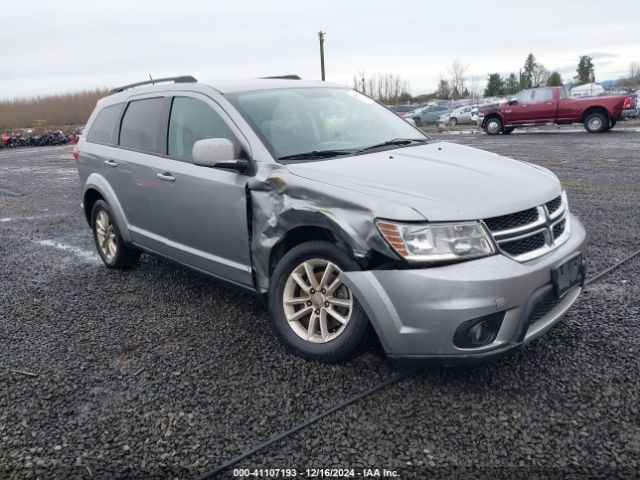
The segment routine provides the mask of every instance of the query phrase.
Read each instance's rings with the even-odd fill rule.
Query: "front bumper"
[[[501,255],[440,267],[403,270],[378,270],[343,272],[340,277],[352,291],[366,312],[388,356],[393,358],[433,360],[448,364],[472,361],[498,356],[523,345],[542,335],[565,314],[578,298],[583,287],[577,285],[560,299],[551,303],[547,312],[530,325],[531,313],[549,293],[552,288],[551,270],[576,253],[582,251],[586,237],[584,228],[578,220],[571,216],[571,237],[557,249],[533,260],[521,263]],[[491,314],[504,311],[504,317],[496,338],[487,345],[475,348],[460,348],[453,344],[454,331],[464,322]]]

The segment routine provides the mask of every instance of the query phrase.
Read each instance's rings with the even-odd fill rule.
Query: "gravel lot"
[[[376,349],[343,366],[311,364],[284,353],[268,329],[266,312],[256,298],[145,254],[138,269],[126,273],[109,271],[98,260],[89,229],[79,209],[79,182],[69,146],[0,151],[0,339],[0,478],[192,478],[259,443],[399,372]],[[357,403],[244,461],[242,467],[366,467],[399,469],[402,478],[467,478],[478,472],[504,478],[574,474],[604,478],[640,476],[640,310],[639,257],[589,287],[563,322],[518,354],[493,363],[454,369],[429,369]],[[556,172],[567,188],[572,211],[582,218],[590,236],[587,251],[591,274],[606,267],[640,247],[640,135],[635,131],[615,130],[607,134],[565,133],[515,133],[509,136],[434,135],[542,165]]]

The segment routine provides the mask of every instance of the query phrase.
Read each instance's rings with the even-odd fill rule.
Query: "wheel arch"
[[[346,237],[346,233],[342,232],[339,226],[332,224],[331,220],[328,220],[329,223],[315,223],[311,224],[307,223],[294,226],[285,232],[278,240],[270,251],[268,263],[268,273],[270,278],[279,261],[286,253],[286,252],[299,245],[311,241],[326,241],[335,245],[341,248],[351,257],[357,260],[353,249]]]
[[[94,187],[89,187],[85,192],[83,198],[83,208],[85,216],[87,222],[91,227],[91,214],[93,207],[98,200],[105,200],[103,195]]]
[[[486,128],[486,121],[492,118],[498,118],[502,123],[504,127],[504,120],[501,115],[497,112],[493,112],[486,115],[483,120],[482,127],[482,128]]]
[[[83,193],[83,207],[86,220],[91,226],[91,211],[96,201],[102,199],[109,205],[113,213],[119,228],[120,233],[125,242],[131,242],[131,237],[126,216],[122,207],[114,191],[104,177],[93,172],[86,180]]]
[[[595,105],[589,107],[582,112],[581,122],[584,122],[589,115],[593,113],[603,113],[609,121],[612,118],[607,108],[601,105]]]

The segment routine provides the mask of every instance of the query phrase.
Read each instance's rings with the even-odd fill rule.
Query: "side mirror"
[[[236,148],[232,142],[225,138],[212,138],[199,140],[194,143],[192,152],[193,164],[199,166],[221,168],[235,170],[239,172],[245,172],[250,166],[250,162],[245,159],[239,159]]]
[[[511,99],[510,101],[509,99],[508,105],[514,105],[518,104],[518,101],[515,99]]]

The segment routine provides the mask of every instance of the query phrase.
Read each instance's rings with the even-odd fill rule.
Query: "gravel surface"
[[[79,183],[69,147],[0,151],[0,339],[0,477],[19,478],[191,478],[398,372],[376,349],[343,366],[326,366],[306,362],[284,353],[269,330],[265,310],[254,297],[147,255],[135,271],[114,273],[101,266],[88,228],[79,209]],[[554,468],[581,465],[580,474],[629,473],[621,467],[640,468],[640,420],[638,403],[640,258],[590,286],[566,320],[518,354],[493,363],[455,369],[429,369],[356,404],[244,461],[244,467],[401,467],[403,478],[424,478],[427,467],[436,476],[471,475],[478,466],[494,467],[493,476],[513,476],[539,468],[544,476]],[[583,220],[590,236],[587,251],[592,274],[640,247],[637,228],[640,223],[640,138],[635,132],[615,131],[604,135],[528,133],[494,137],[483,135],[441,135],[447,139],[543,165],[557,173],[567,188],[571,209]]]

